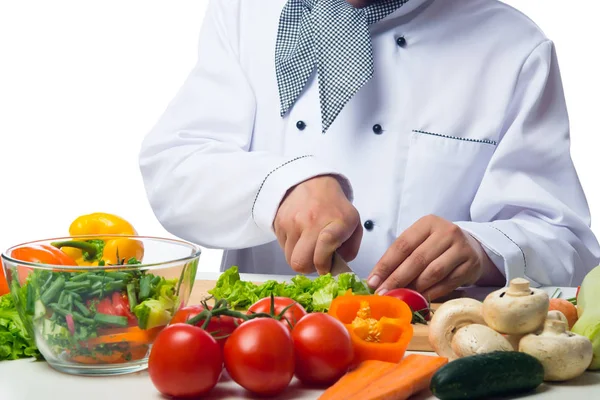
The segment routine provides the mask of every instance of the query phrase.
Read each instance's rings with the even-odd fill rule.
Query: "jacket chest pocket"
[[[464,138],[414,130],[411,134],[406,162],[403,188],[401,194],[397,229],[399,234],[424,215],[434,214],[451,221],[470,221],[470,207],[496,147],[496,142],[491,140]]]

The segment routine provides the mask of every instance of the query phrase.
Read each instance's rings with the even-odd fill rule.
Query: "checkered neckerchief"
[[[389,15],[410,0],[381,0],[360,10],[349,4],[347,0],[288,0],[280,17],[275,56],[282,117],[288,112],[302,91],[316,65],[317,68],[321,108],[322,128],[323,134],[329,128],[346,104],[373,75],[374,70],[373,53],[369,26]]]

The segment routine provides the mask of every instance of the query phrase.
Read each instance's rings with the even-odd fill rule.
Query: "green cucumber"
[[[442,400],[467,399],[479,399],[518,394],[532,391],[543,383],[544,371],[542,364],[535,358],[527,354],[519,352],[493,352],[460,358],[449,363],[438,370],[432,378],[430,388],[434,396]]]

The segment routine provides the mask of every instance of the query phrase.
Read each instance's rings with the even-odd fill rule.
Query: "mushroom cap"
[[[452,340],[457,331],[463,327],[472,324],[477,324],[486,325],[482,313],[482,303],[474,299],[468,298],[460,298],[451,300],[442,304],[433,315],[429,323],[429,342],[438,355],[453,360],[459,358],[452,348]]]
[[[487,325],[499,333],[514,335],[520,335],[534,332],[541,328],[547,316],[549,305],[549,297],[547,293],[542,290],[529,287],[529,281],[521,278],[512,279],[508,288],[503,288],[490,293],[483,302],[483,313],[484,319]]]
[[[579,376],[584,373],[591,363],[593,354],[593,347],[591,342],[588,338],[566,331],[568,324],[562,321],[549,319],[545,322],[545,327],[542,333],[538,334],[529,334],[523,337],[519,343],[519,351],[526,353],[536,358],[542,363],[545,372],[544,381],[564,381],[572,379]]]
[[[459,329],[453,337],[451,346],[455,354],[461,357],[465,357],[478,354],[482,354],[497,351],[515,351],[510,342],[503,336],[487,326],[479,324],[470,324]]]

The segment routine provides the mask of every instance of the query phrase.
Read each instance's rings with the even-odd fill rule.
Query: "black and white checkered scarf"
[[[382,0],[364,8],[359,9],[352,6],[345,0],[289,0],[284,7],[280,18],[275,57],[282,116],[286,114],[300,95],[315,67],[317,68],[320,98],[322,123],[322,133],[326,132],[347,103],[373,75],[374,69],[373,52],[369,29],[369,26],[384,18],[410,0]]]

